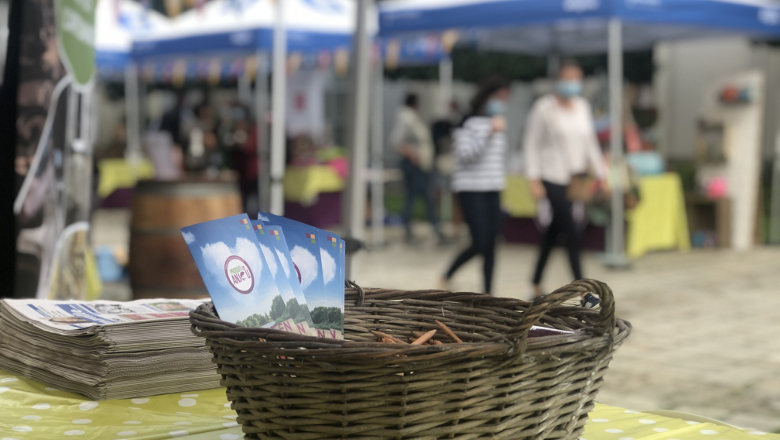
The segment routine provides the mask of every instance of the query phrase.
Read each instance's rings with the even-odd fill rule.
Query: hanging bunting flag
[[[114,15],[115,21],[118,25],[120,23],[121,11],[121,5],[120,0],[112,0],[112,10]]]
[[[220,82],[222,74],[222,62],[218,59],[213,59],[209,65],[208,74],[208,83],[212,85],[216,85]]]
[[[204,60],[201,60],[197,62],[195,69],[195,77],[201,80],[208,78],[209,74],[209,70],[210,66],[208,61]]]
[[[173,18],[179,15],[182,11],[182,0],[164,0],[164,6],[168,17]]]
[[[287,70],[288,76],[295,74],[299,70],[302,63],[302,55],[298,52],[294,52],[288,56],[287,63]]]
[[[319,69],[327,70],[331,68],[332,58],[330,51],[326,50],[321,50],[317,56],[317,65]]]
[[[198,12],[199,13],[203,13],[204,8],[206,1],[207,0],[195,0],[195,7]]]
[[[238,78],[244,72],[245,66],[245,60],[239,57],[235,59],[230,63],[229,70],[229,78]]]
[[[385,54],[385,67],[390,70],[394,70],[398,67],[399,63],[401,50],[401,44],[397,39],[393,39],[387,42]]]
[[[251,81],[255,79],[257,71],[258,66],[258,62],[257,57],[253,55],[248,57],[245,62],[243,76]]]
[[[340,48],[335,51],[334,58],[334,63],[336,72],[340,77],[346,76],[349,70],[349,51],[344,48]]]
[[[447,54],[451,53],[460,36],[458,30],[451,29],[442,33],[441,38],[441,46],[443,51]]]
[[[175,62],[173,67],[172,78],[172,82],[173,86],[177,88],[181,88],[184,84],[186,80],[188,67],[187,63],[184,59],[180,59]]]
[[[155,76],[155,67],[153,63],[151,62],[145,62],[142,69],[142,77],[145,81],[150,82],[154,80]]]

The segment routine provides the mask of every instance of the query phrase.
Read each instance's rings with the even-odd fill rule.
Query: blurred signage
[[[56,8],[57,30],[58,41],[62,52],[62,59],[69,72],[73,76],[75,83],[81,86],[85,86],[91,82],[95,71],[95,20],[96,0],[58,0],[55,2]]]

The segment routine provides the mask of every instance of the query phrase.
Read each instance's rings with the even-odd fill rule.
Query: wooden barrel
[[[157,298],[207,298],[208,293],[187,245],[182,237],[180,229],[186,226],[242,213],[241,198],[235,178],[225,178],[218,180],[146,181],[138,182],[133,199],[130,243],[129,270],[134,299]]]

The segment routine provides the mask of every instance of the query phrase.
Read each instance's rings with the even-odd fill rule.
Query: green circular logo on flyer
[[[56,13],[57,33],[62,60],[68,71],[72,76],[75,83],[82,86],[89,85],[95,73],[95,13],[97,0],[56,0]]]

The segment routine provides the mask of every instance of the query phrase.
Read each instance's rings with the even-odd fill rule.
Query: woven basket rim
[[[611,352],[615,344],[625,339],[632,328],[630,323],[614,317],[614,301],[611,290],[603,283],[591,280],[583,280],[570,284],[532,302],[509,298],[498,298],[487,295],[468,292],[450,292],[438,290],[406,291],[372,288],[353,287],[347,290],[346,299],[355,299],[356,303],[384,301],[403,302],[417,297],[446,298],[447,303],[472,302],[489,303],[493,306],[509,305],[527,307],[524,316],[525,327],[518,332],[493,337],[488,340],[436,345],[411,345],[327,339],[263,328],[248,328],[218,319],[212,303],[205,303],[190,313],[193,333],[214,343],[225,344],[244,349],[259,350],[270,356],[282,356],[290,353],[282,351],[297,348],[315,349],[313,352],[299,352],[296,356],[325,356],[332,355],[349,356],[348,352],[354,350],[361,355],[391,353],[398,355],[430,356],[445,355],[450,351],[480,353],[489,356],[552,356],[576,349],[580,345],[587,345],[589,352],[596,348],[605,353]],[[572,334],[528,337],[530,327],[547,317],[547,313],[572,314],[600,319],[599,325],[589,327],[584,325]],[[602,300],[602,310],[596,310],[579,307],[561,306],[563,302],[587,291],[597,294]],[[400,291],[405,298],[398,298]]]

